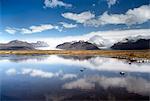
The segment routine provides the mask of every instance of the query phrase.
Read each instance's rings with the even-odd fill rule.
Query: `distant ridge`
[[[121,41],[116,43],[111,47],[112,49],[121,50],[137,50],[150,49],[150,37],[145,37],[147,38],[140,36],[136,36],[138,37],[132,37],[126,38]]]
[[[34,48],[32,45],[26,42],[17,40],[12,40],[14,41],[11,41],[5,44],[0,44],[0,50],[33,50]]]
[[[62,44],[57,45],[56,48],[60,49],[71,50],[99,50],[99,48],[95,45],[86,41],[78,41],[76,42],[66,42]]]
[[[0,50],[35,50],[35,48],[40,47],[45,47],[49,45],[41,41],[37,41],[36,43],[29,43],[24,41],[14,40],[7,43],[3,44],[0,44]]]

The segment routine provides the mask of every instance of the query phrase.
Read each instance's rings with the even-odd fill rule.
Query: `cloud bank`
[[[5,32],[9,33],[10,34],[15,34],[17,32],[16,28],[7,27],[5,30]]]
[[[91,19],[95,17],[96,16],[89,11],[86,11],[78,14],[76,13],[67,12],[69,13],[64,13],[61,15],[65,18],[76,21],[78,23],[85,23],[86,21]]]
[[[150,9],[150,5],[144,5],[137,8],[131,9],[130,9],[126,12],[124,13],[126,14],[108,14],[108,12],[107,11],[103,13],[103,14],[96,17],[95,14],[94,14],[89,11],[82,12],[78,14],[79,13],[70,13],[72,12],[64,13],[62,15],[63,17],[77,22],[77,23],[81,23],[85,25],[86,26],[92,26],[96,27],[109,24],[113,24],[115,25],[122,24],[130,26],[129,25],[141,24],[150,20],[150,12],[149,14]],[[112,1],[108,4],[111,5],[115,2],[116,4],[116,1],[114,0],[109,0]]]

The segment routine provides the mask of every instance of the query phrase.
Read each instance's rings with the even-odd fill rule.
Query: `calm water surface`
[[[119,100],[117,101],[124,100],[145,100],[149,101],[150,93],[150,63],[130,63],[126,60],[120,60],[112,58],[108,58],[96,56],[59,56],[55,55],[33,56],[27,56],[19,55],[21,56],[11,55],[1,55],[0,58],[0,100],[3,101],[84,101],[98,101],[105,100],[114,101]],[[123,74],[120,73],[123,72]]]

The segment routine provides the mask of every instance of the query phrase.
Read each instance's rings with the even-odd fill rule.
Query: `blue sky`
[[[150,11],[150,9],[149,0],[0,0],[1,4],[0,17],[1,22],[0,27],[0,39],[3,40],[26,39],[46,38],[57,37],[76,36],[85,35],[89,33],[101,31],[122,30],[128,30],[149,29],[150,15],[148,11]]]

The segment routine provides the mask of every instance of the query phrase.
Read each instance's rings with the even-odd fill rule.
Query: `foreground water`
[[[145,100],[149,101],[150,93],[150,62],[142,63],[132,63],[127,60],[120,60],[112,58],[101,57],[95,56],[60,56],[52,55],[32,56],[28,56],[18,55],[20,56],[12,55],[1,55],[0,58],[0,100],[3,101],[67,101],[95,101],[108,100],[112,101],[119,100],[117,101],[124,100]]]

